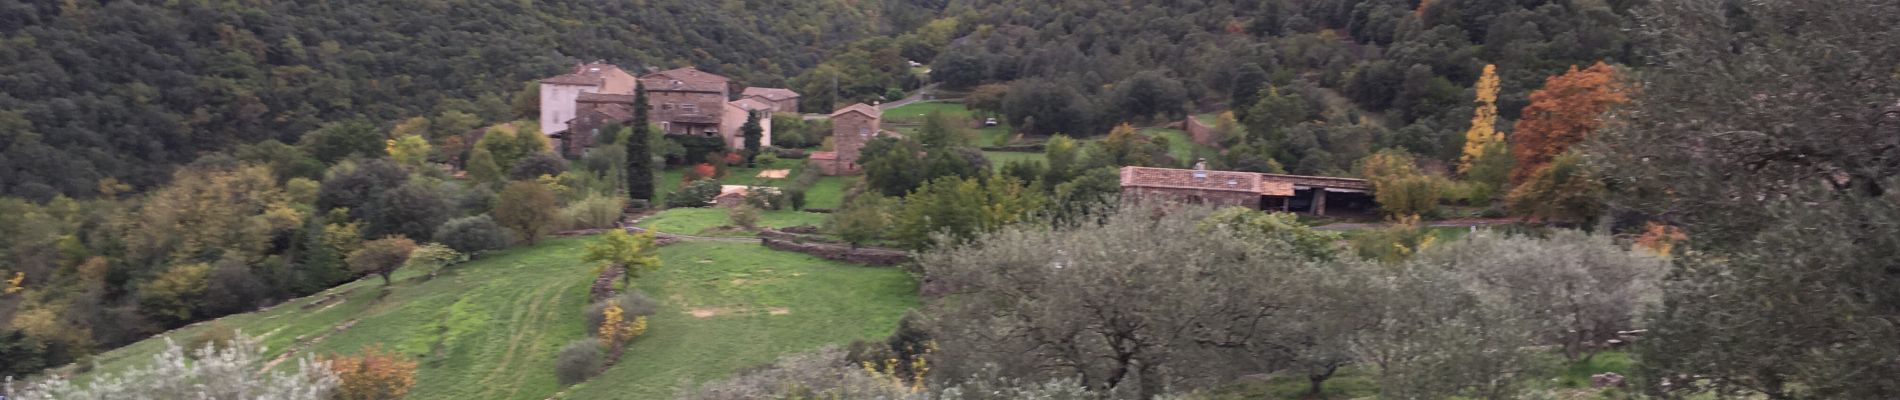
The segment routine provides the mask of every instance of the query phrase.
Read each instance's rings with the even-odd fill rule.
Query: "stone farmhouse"
[[[815,152],[810,155],[811,162],[821,169],[823,174],[832,176],[845,175],[855,175],[862,172],[861,168],[857,163],[863,146],[873,138],[881,134],[881,111],[875,106],[859,103],[839,109],[829,116],[833,126],[833,151]]]
[[[1123,202],[1140,200],[1190,204],[1203,204],[1226,207],[1235,206],[1258,210],[1293,212],[1306,212],[1316,215],[1326,215],[1328,209],[1355,211],[1369,210],[1373,206],[1370,183],[1362,179],[1205,170],[1205,163],[1197,163],[1193,169],[1138,167],[1123,167],[1119,173]]]
[[[597,62],[577,65],[571,73],[540,80],[541,132],[556,139],[556,147],[564,156],[578,158],[602,139],[601,128],[610,124],[628,123],[633,117],[636,83],[644,86],[648,95],[648,119],[667,134],[717,137],[732,149],[744,148],[744,140],[741,128],[749,116],[758,115],[763,130],[761,141],[762,146],[771,146],[771,113],[781,109],[782,104],[796,105],[798,94],[787,89],[765,88],[749,88],[746,92],[757,92],[760,96],[731,100],[729,78],[688,67],[657,72],[636,77],[615,65]]]
[[[741,100],[752,99],[772,107],[772,112],[780,112],[797,113],[799,109],[799,94],[788,89],[776,88],[765,88],[751,87],[745,89],[741,95]]]

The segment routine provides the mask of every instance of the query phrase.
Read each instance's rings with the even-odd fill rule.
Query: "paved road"
[[[881,104],[879,106],[880,110],[886,110],[903,106],[923,100],[924,94],[933,93],[938,85],[933,83],[912,92],[908,96],[900,100]],[[803,119],[808,120],[826,119],[830,114],[804,114]]]

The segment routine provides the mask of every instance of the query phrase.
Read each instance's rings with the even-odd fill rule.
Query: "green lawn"
[[[933,112],[940,112],[953,118],[964,119],[971,118],[972,113],[961,102],[937,101],[921,101],[894,108],[883,110],[882,114],[883,122],[889,124],[921,124],[925,116]]]
[[[767,363],[784,355],[862,339],[877,339],[889,335],[905,310],[917,306],[915,282],[900,269],[840,265],[801,254],[764,250],[756,245],[703,242],[686,242],[662,248],[667,267],[644,278],[637,285],[664,304],[660,313],[650,319],[648,333],[630,344],[618,365],[594,379],[566,390],[563,399],[668,399],[682,386],[727,376],[737,370]]]
[[[808,160],[798,159],[783,159],[772,165],[752,168],[731,168],[725,177],[719,180],[722,185],[754,185],[776,187],[791,185],[791,179],[807,166]],[[815,208],[836,208],[841,206],[844,191],[853,177],[825,177],[807,191],[807,206]],[[674,167],[663,170],[656,178],[657,196],[661,199],[654,204],[664,204],[665,196],[678,189],[686,167]],[[770,169],[785,169],[790,170],[785,179],[757,178],[758,172]]]
[[[1215,153],[1212,148],[1206,148],[1192,141],[1191,137],[1185,132],[1181,130],[1168,128],[1144,128],[1139,132],[1152,137],[1167,137],[1169,147],[1168,151],[1171,156],[1185,164],[1192,165],[1198,150],[1204,154]]]
[[[985,151],[984,154],[994,168],[1000,168],[1011,161],[1034,161],[1041,162],[1047,165],[1047,158],[1045,154],[1038,152],[1013,152]]]
[[[420,280],[425,271],[399,271],[386,295],[381,280],[369,277],[325,292],[344,293],[342,302],[311,306],[321,295],[294,300],[270,310],[224,317],[217,322],[263,338],[272,355],[280,354],[300,339],[324,337],[299,354],[346,354],[377,345],[418,359],[417,383],[407,399],[545,399],[563,390],[553,375],[554,356],[567,342],[587,337],[582,315],[595,266],[578,261],[587,238],[565,238],[505,251],[456,267],[432,280]],[[635,283],[665,304],[662,313],[653,317],[647,334],[635,341],[619,364],[602,378],[566,392],[574,399],[615,398],[644,399],[670,397],[680,379],[705,380],[793,352],[887,335],[906,309],[916,307],[915,284],[902,270],[845,265],[801,254],[774,251],[749,243],[687,242],[660,249],[665,267]],[[211,325],[207,322],[96,355],[101,371],[116,371],[149,362],[168,336],[181,343]],[[732,312],[698,319],[685,313],[695,308],[716,308]],[[355,323],[341,332],[334,328],[351,320]],[[790,313],[771,315],[779,307]]]
[[[752,236],[754,233],[734,230],[713,230],[729,225],[728,209],[720,208],[677,208],[665,210],[644,219],[638,225],[642,227],[656,229],[662,232],[690,235],[717,236]],[[786,210],[763,210],[759,212],[761,226],[777,228],[802,225],[822,225],[827,215],[815,213]]]

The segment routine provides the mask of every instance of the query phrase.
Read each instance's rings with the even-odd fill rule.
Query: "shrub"
[[[227,350],[234,340],[238,339],[238,332],[233,328],[218,321],[213,321],[206,329],[197,333],[186,339],[184,346],[190,349],[203,349],[210,348],[213,352]]]
[[[718,182],[711,180],[699,180],[691,183],[677,191],[670,194],[666,197],[666,206],[670,208],[682,208],[707,207],[720,192],[721,188]]]
[[[603,195],[596,193],[565,207],[561,211],[562,218],[568,229],[609,228],[616,226],[623,216],[626,200],[620,197]]]
[[[415,383],[416,362],[393,351],[385,351],[379,348],[371,348],[356,356],[347,356],[329,359],[330,369],[341,379],[334,400],[373,400],[400,399],[406,396]]]
[[[610,299],[597,302],[589,306],[585,316],[588,328],[590,332],[598,331],[601,324],[605,319],[604,315],[608,304],[616,304],[620,306],[624,314],[631,317],[651,316],[657,313],[659,308],[659,303],[637,290],[633,290]]]
[[[457,251],[468,254],[476,254],[480,252],[505,248],[511,241],[510,234],[486,214],[449,220],[436,229],[433,236],[433,241],[447,246]]]
[[[519,161],[509,172],[509,177],[514,180],[531,180],[543,176],[558,176],[567,170],[567,161],[554,153],[543,152],[531,155]]]
[[[755,229],[759,221],[759,213],[758,209],[749,204],[741,204],[728,210],[728,217],[731,225],[746,229]]]
[[[792,209],[801,211],[805,209],[807,200],[805,190],[801,189],[789,189],[782,192],[785,201]]]
[[[763,152],[754,158],[754,164],[762,168],[776,166],[780,159],[775,152]]]
[[[604,368],[604,352],[599,342],[592,339],[578,339],[563,347],[556,360],[556,372],[557,378],[563,385],[570,385],[584,381],[598,374]]]

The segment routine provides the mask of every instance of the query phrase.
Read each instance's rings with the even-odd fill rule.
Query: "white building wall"
[[[567,122],[576,116],[577,108],[576,101],[579,93],[595,93],[600,89],[596,86],[552,84],[542,83],[540,87],[540,118],[541,132],[545,135],[563,131],[567,129]]]

